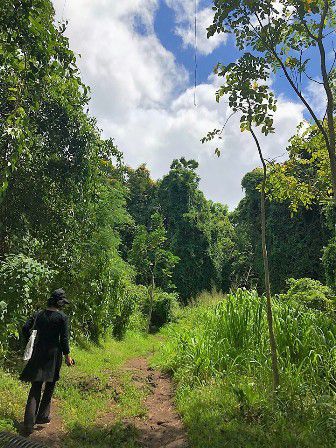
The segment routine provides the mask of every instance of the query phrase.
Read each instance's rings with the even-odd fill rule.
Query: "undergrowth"
[[[235,294],[224,297],[204,297],[192,307],[187,308],[179,322],[166,327],[163,331],[166,341],[153,362],[174,374],[177,386],[177,404],[189,431],[192,447],[197,448],[284,447],[336,447],[335,359],[336,331],[334,317],[318,311],[297,307],[275,300],[274,307],[275,324],[278,344],[281,379],[281,386],[275,399],[272,390],[272,377],[264,299],[251,292],[239,291]]]
[[[58,411],[61,415],[64,427],[65,436],[61,446],[65,448],[110,447],[123,447],[131,448],[136,447],[134,428],[123,424],[123,419],[135,416],[142,416],[146,413],[143,404],[146,392],[138,389],[132,382],[131,375],[121,371],[121,367],[127,360],[136,356],[146,356],[154,351],[158,343],[157,339],[151,336],[147,337],[141,334],[129,333],[123,341],[107,340],[99,345],[85,344],[81,347],[74,346],[71,353],[76,363],[74,367],[68,368],[62,366],[61,379],[57,385],[55,396],[58,404]],[[19,422],[22,422],[25,403],[29,387],[18,380],[19,368],[14,371],[0,370],[0,430],[16,431]],[[110,412],[114,418],[105,425],[103,417]]]

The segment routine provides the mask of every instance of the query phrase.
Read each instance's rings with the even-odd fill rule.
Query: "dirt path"
[[[147,412],[145,417],[136,417],[123,420],[125,428],[130,427],[137,435],[137,441],[141,448],[188,448],[186,434],[180,418],[174,407],[173,400],[173,389],[171,380],[168,375],[150,368],[146,358],[135,358],[126,363],[121,372],[127,372],[131,374],[132,380],[136,387],[149,391],[148,395],[144,403]],[[62,441],[66,435],[60,415],[58,401],[53,399],[51,415],[52,417],[51,423],[47,425],[37,425],[33,433],[28,439],[49,448],[62,448]],[[96,422],[97,428],[112,428],[116,421],[113,402],[111,402],[111,410],[98,417]]]
[[[145,401],[145,405],[147,409],[147,416],[144,418],[139,418],[133,419],[131,423],[135,426],[139,435],[138,441],[143,448],[187,448],[188,445],[185,431],[183,427],[182,422],[173,405],[173,389],[171,381],[168,375],[162,373],[154,370],[149,367],[146,359],[142,358],[137,358],[128,362],[125,367],[125,370],[131,371],[134,382],[140,386],[148,385],[150,389],[150,393]]]
[[[36,425],[33,434],[28,438],[32,441],[37,442],[49,448],[62,448],[62,439],[65,434],[63,429],[62,420],[59,413],[58,408],[58,402],[54,399],[52,403],[51,413],[52,419],[50,423],[46,425]]]

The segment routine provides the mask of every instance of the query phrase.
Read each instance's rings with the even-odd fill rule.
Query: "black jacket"
[[[20,377],[22,381],[33,382],[37,381],[46,382],[53,382],[59,380],[59,374],[62,362],[62,353],[65,355],[70,352],[69,343],[69,333],[68,318],[63,312],[59,311],[44,310],[36,313],[28,319],[22,330],[24,337],[27,343],[36,319],[35,329],[37,330],[37,335],[32,356],[26,365]]]

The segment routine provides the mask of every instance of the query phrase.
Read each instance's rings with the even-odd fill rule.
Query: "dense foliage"
[[[198,164],[194,161],[187,161],[183,158],[173,162],[169,173],[160,181],[158,191],[159,202],[166,224],[171,249],[180,259],[174,274],[174,280],[181,297],[185,301],[191,298],[203,290],[214,288],[228,290],[230,285],[229,280],[230,264],[231,260],[233,229],[228,217],[227,208],[220,204],[216,204],[206,200],[203,194],[198,188],[199,180],[196,171]]]
[[[302,206],[292,215],[289,200],[286,202],[273,200],[267,204],[267,229],[271,282],[273,292],[280,292],[285,288],[287,277],[310,277],[324,282],[325,276],[324,269],[321,260],[323,249],[331,237],[331,233],[325,220],[322,207],[315,203],[308,211]],[[240,286],[250,286],[256,285],[261,288],[263,281],[262,255],[260,249],[261,234],[260,227],[260,196],[259,187],[263,174],[258,169],[246,174],[242,181],[242,185],[245,191],[245,196],[232,215],[238,241],[239,250],[238,255],[240,261],[236,269],[240,269],[239,274],[241,281]]]
[[[135,170],[128,168],[125,182],[128,189],[127,198],[127,209],[132,217],[134,222],[124,230],[124,251],[130,255],[136,265],[138,257],[138,279],[143,283],[148,283],[148,273],[146,279],[141,276],[141,272],[145,267],[141,260],[148,260],[148,254],[142,258],[140,246],[148,245],[160,228],[155,230],[155,220],[161,220],[164,227],[161,231],[165,241],[164,246],[166,251],[165,256],[167,264],[169,252],[176,258],[170,258],[174,263],[175,267],[172,271],[171,281],[160,285],[167,289],[175,288],[183,302],[187,302],[196,294],[205,289],[215,288],[228,291],[231,284],[230,280],[233,248],[234,230],[229,218],[227,207],[207,200],[199,189],[199,178],[197,174],[198,163],[193,160],[182,159],[173,161],[169,173],[160,180],[156,182],[151,179],[150,174],[144,165]]]
[[[287,280],[287,285],[288,289],[286,293],[279,296],[281,300],[286,300],[296,306],[301,306],[322,311],[334,312],[336,304],[336,297],[333,291],[329,287],[322,284],[317,280],[307,278],[295,279],[291,278]]]
[[[270,398],[272,394],[269,380],[271,372],[266,314],[264,310],[264,300],[254,292],[238,290],[236,294],[225,297],[201,297],[197,306],[186,311],[182,320],[165,331],[168,343],[163,347],[157,362],[174,373],[178,386],[177,396],[179,408],[188,426],[192,444],[196,448],[206,446],[221,447],[226,443],[232,447],[251,446],[272,447],[289,446],[312,447],[318,446],[331,447],[335,445],[335,403],[334,399],[335,383],[335,322],[333,318],[319,311],[309,309],[296,304],[281,300],[275,301],[274,316],[278,347],[281,384],[276,405]]]
[[[62,285],[67,291],[72,304],[73,331],[82,333],[96,340],[113,326],[118,334],[126,324],[136,298],[132,284],[133,270],[121,257],[118,251],[120,243],[119,229],[131,220],[125,208],[125,187],[111,159],[120,157],[111,141],[103,141],[93,119],[83,112],[89,101],[88,90],[81,81],[73,52],[69,48],[63,25],[58,28],[53,24],[54,14],[51,2],[46,0],[35,2],[23,0],[15,2],[1,2],[0,46],[1,96],[2,105],[0,126],[1,136],[0,150],[2,186],[0,208],[0,240],[1,284],[6,285],[2,290],[1,298],[3,305],[1,324],[7,331],[1,333],[1,344],[8,343],[7,333],[8,327],[15,336],[21,321],[38,306],[44,304],[51,288]]]
[[[96,341],[108,333],[121,338],[129,326],[144,328],[148,315],[155,329],[173,318],[178,302],[186,304],[204,290],[228,291],[240,286],[256,287],[262,291],[263,280],[260,223],[260,172],[256,170],[246,175],[242,183],[246,195],[232,214],[224,205],[207,200],[199,188],[198,162],[183,158],[173,161],[167,174],[154,181],[145,165],[133,169],[124,165],[121,153],[111,140],[103,140],[94,120],[87,112],[89,89],[82,83],[74,54],[69,47],[64,25],[55,26],[53,6],[49,0],[5,2],[0,5],[0,71],[1,75],[0,148],[1,191],[0,206],[0,281],[3,286],[0,298],[1,347],[14,346],[21,323],[35,308],[43,306],[51,289],[62,286],[67,291],[71,304],[73,336],[83,335]],[[289,162],[273,166],[269,181],[267,220],[272,291],[286,293],[287,278],[310,277],[323,283],[326,278],[330,287],[335,288],[335,243],[330,240],[328,209],[324,201],[331,196],[327,152],[323,139],[315,127],[293,137],[289,149]],[[255,70],[263,70],[258,61],[245,59],[245,64],[253,62]],[[255,94],[256,101],[266,93],[260,85]],[[317,190],[322,193],[316,201],[311,199]],[[236,66],[235,74],[240,76],[242,67]],[[231,91],[237,81],[236,77],[231,84]],[[274,108],[273,97],[268,97]]]

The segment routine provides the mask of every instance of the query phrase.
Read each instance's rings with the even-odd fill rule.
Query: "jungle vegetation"
[[[241,55],[235,62],[217,66],[216,73],[225,80],[216,98],[228,97],[232,111],[241,115],[241,130],[251,133],[251,143],[259,153],[263,168],[257,167],[242,178],[244,196],[235,210],[207,199],[199,187],[198,162],[184,158],[173,160],[164,177],[154,180],[144,163],[138,167],[128,167],[113,139],[104,140],[95,119],[87,112],[91,90],[82,82],[75,58],[65,34],[66,24],[55,25],[51,0],[3,0],[0,5],[0,351],[2,368],[10,356],[21,348],[20,329],[25,319],[36,309],[44,306],[50,290],[62,286],[69,296],[72,337],[75,344],[97,344],[104,340],[122,340],[130,331],[143,334],[159,331],[165,342],[153,362],[172,373],[177,381],[177,405],[187,426],[194,447],[204,448],[209,441],[214,448],[229,440],[232,446],[283,446],[294,447],[335,446],[336,336],[336,264],[335,203],[336,193],[334,67],[327,69],[325,40],[335,25],[334,2],[281,0],[279,11],[270,0],[241,2],[214,0],[215,20],[208,34],[233,33]],[[266,83],[272,73],[281,70],[309,116],[288,143],[286,161],[279,163],[266,162],[256,132],[272,136],[276,100]],[[311,47],[316,50],[321,63],[321,77],[327,98],[326,117],[319,119],[313,106],[307,101],[296,81],[306,72],[309,60],[297,57]],[[202,141],[217,138],[222,131],[213,130]],[[12,385],[17,383],[1,370],[1,375]]]

